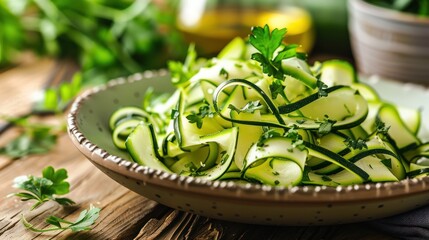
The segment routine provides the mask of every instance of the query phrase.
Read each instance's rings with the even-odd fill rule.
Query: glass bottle
[[[294,43],[301,45],[300,50],[309,53],[314,45],[314,35],[313,22],[310,14],[303,8],[299,6],[299,1],[263,0],[181,0],[179,5],[177,17],[177,27],[182,32],[185,39],[188,43],[195,43],[198,51],[203,55],[214,55],[236,36],[247,37],[250,33],[252,26],[263,26],[267,23],[272,31],[275,28],[287,28],[287,32],[285,40],[287,44]]]

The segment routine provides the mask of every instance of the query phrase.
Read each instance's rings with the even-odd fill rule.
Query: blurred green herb
[[[43,168],[42,177],[35,177],[31,175],[27,176],[22,176],[15,178],[13,187],[19,189],[24,190],[24,192],[15,193],[11,196],[17,196],[23,201],[35,200],[37,202],[31,207],[31,211],[49,200],[53,200],[62,205],[71,205],[75,202],[67,198],[58,198],[54,195],[63,195],[69,193],[69,189],[70,185],[66,180],[68,176],[66,169],[61,169],[55,170],[53,167],[49,166],[44,169]]]
[[[11,62],[12,52],[19,52],[25,49],[29,49],[45,55],[74,58],[80,64],[85,82],[96,83],[104,82],[112,78],[153,68],[164,67],[165,59],[178,58],[184,56],[180,34],[174,30],[174,9],[160,6],[149,0],[24,0],[20,1],[12,0],[0,0],[0,24],[2,29],[0,35],[0,55],[2,62]]]
[[[368,2],[375,5],[399,11],[411,13],[416,14],[423,17],[429,17],[429,0],[365,0]]]
[[[197,62],[198,58],[197,57],[197,53],[195,49],[195,45],[191,44],[188,49],[186,58],[183,64],[181,61],[169,61],[168,64],[169,72],[170,70],[172,80],[171,80],[174,85],[184,87],[188,85],[189,81],[190,78],[199,70],[198,67]]]
[[[11,122],[15,125],[21,128],[22,132],[18,137],[9,142],[4,146],[0,148],[0,154],[3,154],[15,159],[21,158],[33,154],[38,154],[45,153],[51,150],[55,145],[57,141],[57,136],[60,132],[64,131],[65,126],[59,126],[39,124],[30,122],[28,117],[24,117],[22,118],[13,118],[5,119]]]
[[[21,219],[25,227],[30,230],[34,232],[47,232],[52,231],[65,230],[69,229],[73,232],[77,232],[82,231],[91,230],[91,226],[95,223],[99,216],[100,209],[95,207],[92,204],[88,210],[86,209],[82,211],[77,219],[73,222],[71,222],[55,216],[50,216],[44,221],[47,223],[55,227],[42,229],[35,228],[32,224],[27,221],[23,215],[22,215]]]
[[[39,113],[59,113],[64,111],[64,110],[70,103],[79,92],[80,92],[82,83],[82,72],[78,72],[73,75],[71,82],[63,82],[57,87],[52,87],[48,88],[43,91],[43,96],[39,100],[35,102],[35,105],[33,111]]]

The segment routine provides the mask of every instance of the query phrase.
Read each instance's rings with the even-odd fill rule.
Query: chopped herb
[[[64,126],[51,126],[40,124],[30,123],[28,118],[17,118],[13,119],[7,119],[12,122],[22,130],[21,134],[17,137],[8,143],[4,146],[0,148],[0,154],[3,154],[15,159],[21,158],[29,155],[36,154],[40,154],[45,153],[51,150],[55,145],[57,141],[57,137],[60,132],[64,131]]]
[[[357,150],[368,149],[368,147],[365,140],[358,138],[360,139],[356,139],[348,138],[344,140],[344,142],[348,148],[351,148]]]
[[[25,218],[23,214],[21,218],[22,222],[26,228],[34,232],[44,232],[64,230],[68,229],[74,232],[84,231],[91,230],[91,227],[99,217],[100,208],[96,208],[92,204],[88,210],[86,209],[82,211],[77,219],[73,222],[71,222],[55,216],[49,216],[45,221],[45,222],[55,227],[50,228],[42,229],[36,228],[30,223]]]
[[[280,175],[280,173],[276,171],[273,171],[272,174],[276,176]]]
[[[63,195],[69,193],[69,188],[70,184],[66,180],[68,176],[66,169],[59,169],[55,171],[53,167],[49,166],[44,169],[43,168],[42,177],[26,176],[22,176],[15,178],[13,187],[19,189],[24,190],[24,192],[15,193],[11,195],[21,198],[22,201],[35,200],[36,202],[31,208],[32,210],[38,207],[49,200],[53,200],[62,205],[71,205],[75,202],[67,198],[58,198],[54,195]]]
[[[275,137],[278,137],[282,135],[275,129],[272,129],[268,127],[263,127],[263,133],[260,137],[257,143],[258,148],[259,147],[263,147],[267,139]]]
[[[302,151],[306,148],[302,139],[302,137],[296,129],[295,126],[291,128],[285,133],[285,137],[286,137],[292,140],[292,148],[286,149],[290,152],[293,152],[293,149],[297,148],[298,149],[301,151]]]
[[[336,122],[336,120],[331,120],[326,114],[324,120],[320,122],[320,127],[319,125],[318,133],[324,135],[322,134],[326,134],[330,132],[331,132],[333,126]]]
[[[220,71],[219,75],[224,76],[225,79],[228,79],[229,75],[229,74],[223,67]]]
[[[279,185],[280,183],[280,181],[276,180],[274,182],[275,185]]]
[[[168,67],[171,74],[171,80],[174,85],[179,86],[185,86],[189,83],[189,79],[197,72],[196,63],[197,59],[197,55],[194,44],[190,44],[188,49],[187,56],[184,63],[183,63],[179,61],[169,61],[168,63]]]
[[[80,72],[75,73],[70,82],[65,82],[61,83],[58,87],[51,87],[45,90],[44,90],[42,98],[35,102],[34,110],[35,112],[48,113],[46,112],[58,113],[63,112],[73,99],[80,92],[82,83],[82,73]]]
[[[190,123],[195,123],[200,130],[203,124],[203,118],[208,117],[212,118],[214,115],[214,113],[210,111],[210,106],[208,105],[204,105],[199,108],[199,112],[197,113],[193,112],[187,116],[186,117]]]
[[[377,134],[386,135],[388,134],[388,130],[390,129],[390,126],[386,126],[384,122],[383,122],[378,118],[377,117],[375,122],[376,126],[376,132]]]
[[[263,108],[263,105],[261,105],[259,100],[255,100],[257,101],[252,101],[247,103],[242,109],[238,108],[231,104],[227,107],[233,111],[235,111],[238,113],[244,112],[249,113],[253,113],[257,110],[259,110]]]
[[[192,113],[185,117],[188,119],[189,123],[195,123],[197,127],[197,128],[201,129],[203,123],[202,121],[202,117],[197,113]]]
[[[276,99],[278,95],[282,96],[283,99],[287,100],[287,97],[284,91],[285,87],[280,80],[276,79],[271,83],[270,88],[271,94],[273,99]]]
[[[297,120],[295,121],[299,124],[302,124],[306,122],[306,119],[299,119],[301,120]]]

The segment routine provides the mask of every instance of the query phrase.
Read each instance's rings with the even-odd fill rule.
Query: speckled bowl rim
[[[143,80],[149,78],[167,76],[168,72],[164,69],[156,71],[150,71],[112,80],[104,85],[94,87],[85,91],[74,100],[67,118],[67,125],[68,133],[72,141],[79,150],[95,165],[101,166],[126,177],[141,181],[145,184],[151,184],[158,187],[168,188],[172,191],[184,191],[190,194],[201,194],[218,198],[220,197],[232,200],[280,203],[343,203],[357,201],[376,201],[387,198],[399,198],[416,194],[429,193],[429,177],[417,179],[406,179],[398,182],[370,183],[336,187],[314,186],[275,187],[271,186],[252,184],[240,184],[230,181],[210,181],[192,177],[180,176],[176,174],[172,174],[142,166],[111,154],[90,141],[85,136],[81,131],[77,122],[80,108],[95,95],[116,86]]]

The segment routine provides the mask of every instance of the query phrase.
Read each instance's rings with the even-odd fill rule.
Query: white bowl
[[[369,3],[363,0],[350,0],[348,5],[349,17],[349,29],[352,48],[358,69],[361,73],[369,75],[375,74],[392,79],[423,84],[429,84],[429,18],[422,18],[409,13],[404,13],[376,6]]]
[[[407,211],[429,203],[429,176],[422,179],[407,179],[399,182],[375,183],[333,187],[316,186],[276,187],[253,184],[239,184],[234,182],[210,181],[168,173],[142,166],[132,162],[130,156],[113,145],[108,122],[111,114],[120,107],[129,105],[140,106],[145,92],[149,86],[159,91],[171,91],[170,81],[166,72],[148,72],[122,79],[111,81],[109,84],[91,89],[79,96],[72,106],[68,119],[68,132],[74,144],[95,166],[122,185],[148,198],[173,208],[209,217],[238,222],[272,225],[317,225],[338,224],[371,220],[389,216]],[[382,96],[392,101],[399,101],[407,107],[424,108],[423,115],[424,121],[429,119],[429,104],[424,100],[428,98],[429,94],[425,89],[415,86],[383,81],[371,81],[377,90],[383,89]]]

